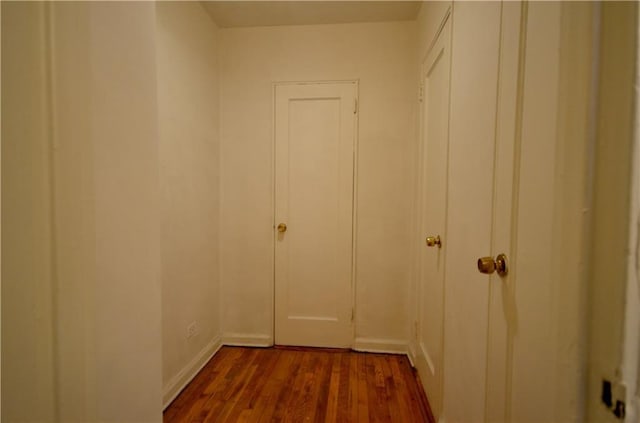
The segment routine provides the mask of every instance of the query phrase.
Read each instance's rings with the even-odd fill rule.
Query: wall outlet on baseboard
[[[197,335],[198,333],[198,325],[196,321],[194,321],[187,326],[187,339],[189,339]]]

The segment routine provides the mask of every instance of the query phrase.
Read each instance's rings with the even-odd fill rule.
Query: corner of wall
[[[222,340],[220,336],[216,336],[185,366],[174,376],[167,382],[163,388],[163,409],[167,408],[171,403],[180,393],[202,369],[222,346]]]

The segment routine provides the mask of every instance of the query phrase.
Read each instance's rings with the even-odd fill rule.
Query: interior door
[[[424,386],[433,413],[437,416],[441,412],[443,357],[444,257],[447,247],[446,224],[448,145],[450,52],[451,47],[450,36],[451,23],[448,16],[437,38],[422,64],[421,99],[422,108],[421,127],[422,168],[421,190],[422,196],[420,209],[422,238],[419,299],[419,313],[417,333],[420,353],[416,364]]]
[[[357,86],[354,82],[334,83],[281,84],[275,86],[275,220],[274,227],[275,249],[275,344],[325,347],[350,347],[353,339],[352,320],[353,213],[355,124]]]
[[[496,271],[498,254],[506,254],[506,271],[513,271],[514,263],[508,263],[511,255],[513,196],[517,187],[514,164],[519,153],[516,148],[520,54],[521,3],[461,2],[453,5],[451,97],[448,212],[445,296],[444,383],[443,415],[447,422],[498,422],[507,420],[509,363],[508,332],[513,319],[509,295],[509,273],[500,275]],[[478,272],[482,262],[485,273]]]

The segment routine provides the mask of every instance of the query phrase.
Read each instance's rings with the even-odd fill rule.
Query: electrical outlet
[[[198,326],[196,321],[194,321],[188,325],[187,328],[187,339],[189,339],[197,335],[198,333]]]

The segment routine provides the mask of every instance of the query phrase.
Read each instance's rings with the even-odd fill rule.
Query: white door
[[[421,261],[417,339],[420,351],[416,364],[434,415],[439,415],[441,410],[443,353],[444,259],[447,246],[446,222],[449,104],[450,49],[450,33],[451,23],[448,17],[422,65],[422,78],[421,157],[422,169],[420,214],[421,218]]]
[[[479,2],[460,2],[453,5],[452,53],[448,206],[445,268],[443,417],[448,422],[499,422],[505,420],[508,358],[507,332],[511,323],[509,313],[509,276],[490,275],[479,273],[478,258],[485,256],[493,262],[500,252],[511,257],[513,183],[516,133],[520,39],[521,3]]]
[[[355,82],[339,83],[280,84],[275,86],[275,218],[274,227],[275,249],[275,344],[326,347],[351,347],[353,336],[352,321],[353,211],[355,124],[357,86]]]

